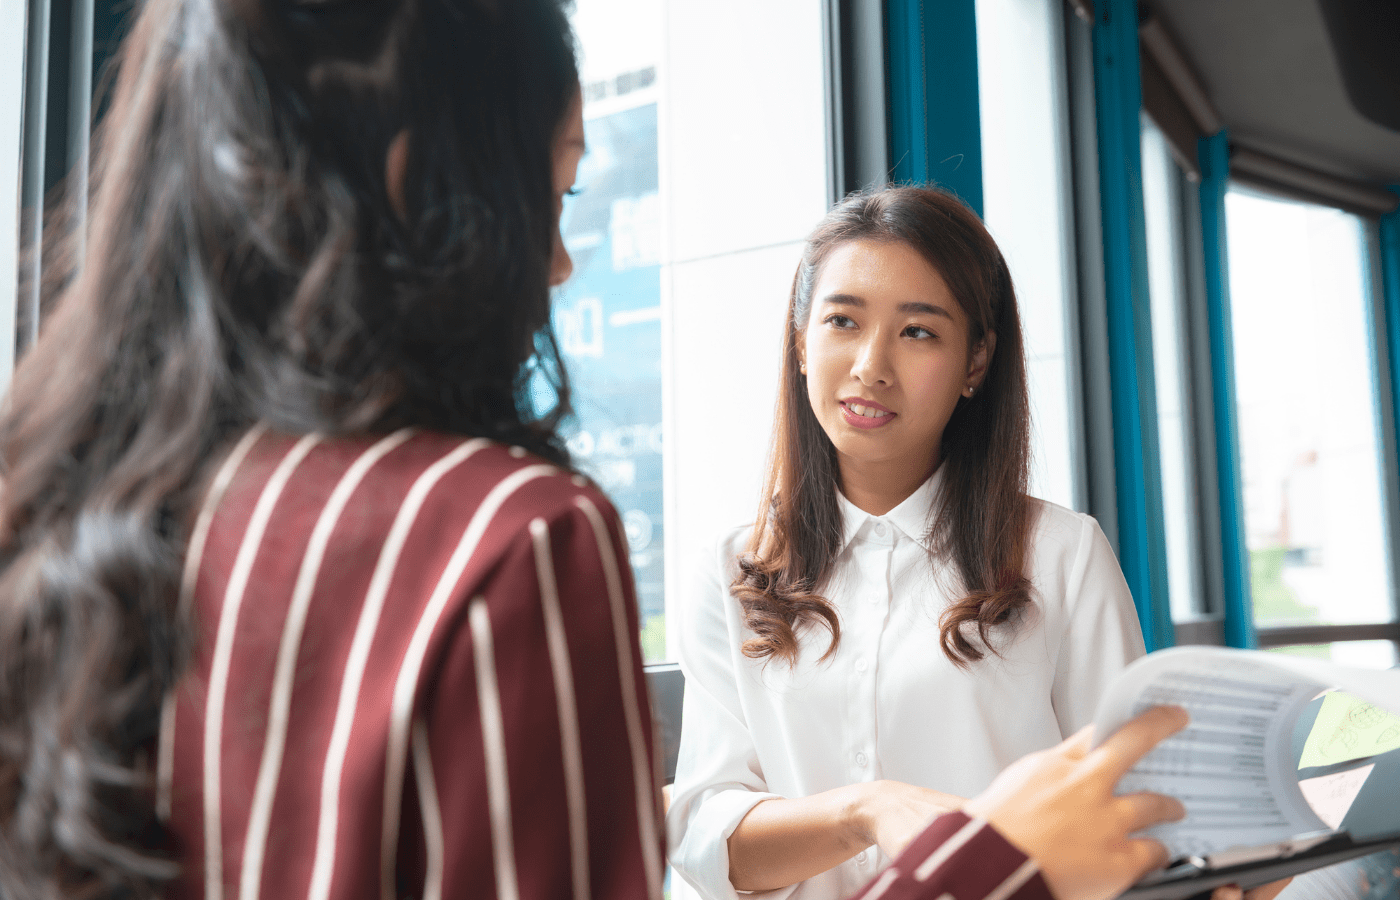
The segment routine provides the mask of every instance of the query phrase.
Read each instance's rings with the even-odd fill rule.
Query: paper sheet
[[[1299,781],[1299,786],[1308,803],[1323,821],[1332,829],[1338,829],[1373,769],[1374,763],[1358,768]]]
[[[1257,652],[1205,647],[1182,647],[1159,651],[1134,663],[1110,687],[1095,715],[1096,739],[1101,740],[1149,705],[1174,704],[1185,707],[1193,719],[1187,729],[1159,745],[1120,781],[1118,792],[1153,791],[1178,797],[1187,807],[1187,819],[1151,829],[1148,833],[1165,843],[1172,856],[1213,854],[1234,848],[1262,846],[1330,827],[1311,807],[1298,784],[1292,750],[1292,728],[1299,712],[1324,688],[1336,687],[1400,713],[1400,671],[1354,670],[1318,661]]]
[[[1360,698],[1342,691],[1333,691],[1325,695],[1315,723],[1307,739],[1298,768],[1325,766],[1364,758],[1400,748],[1400,717],[1385,711]]]

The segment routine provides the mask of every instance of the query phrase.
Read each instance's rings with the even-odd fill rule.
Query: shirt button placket
[[[875,718],[876,695],[875,674],[877,667],[875,655],[879,649],[882,635],[887,625],[889,590],[881,591],[882,582],[887,582],[890,550],[890,525],[876,521],[869,528],[868,534],[875,539],[864,543],[861,554],[865,577],[863,581],[871,611],[856,617],[852,624],[850,637],[855,654],[847,669],[853,704],[853,742],[849,745],[850,776],[853,782],[868,782],[878,776],[873,744],[877,729]],[[887,607],[883,613],[880,608],[883,603]]]

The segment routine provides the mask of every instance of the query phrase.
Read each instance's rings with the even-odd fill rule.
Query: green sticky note
[[[1299,768],[1331,765],[1372,756],[1400,748],[1400,718],[1348,693],[1333,690],[1325,695],[1315,723],[1306,741],[1299,763]]]

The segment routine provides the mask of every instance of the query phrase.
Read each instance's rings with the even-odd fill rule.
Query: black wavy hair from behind
[[[0,895],[8,899],[159,897],[178,866],[155,814],[151,764],[162,699],[185,667],[193,629],[176,611],[184,543],[205,479],[235,437],[257,420],[290,433],[372,433],[409,425],[512,442],[567,465],[557,426],[568,411],[568,391],[549,330],[549,267],[556,216],[551,145],[578,88],[574,41],[560,0],[146,0],[119,52],[109,110],[95,136],[92,177],[85,232],[45,236],[47,322],[15,374],[0,421],[0,529],[8,559],[0,573]],[[520,400],[532,370],[555,374],[558,405],[541,415]],[[403,203],[392,202],[385,169],[388,147],[405,132],[409,149]]]

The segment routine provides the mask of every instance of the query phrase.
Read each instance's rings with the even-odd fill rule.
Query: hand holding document
[[[1400,723],[1400,671],[1348,669],[1317,660],[1213,647],[1183,647],[1156,652],[1130,666],[1110,688],[1095,716],[1095,740],[1103,739],[1142,710],[1157,705],[1181,705],[1191,716],[1191,724],[1146,755],[1119,783],[1119,793],[1152,792],[1176,797],[1187,808],[1184,820],[1154,827],[1146,833],[1164,843],[1172,859],[1187,860],[1196,870],[1217,871],[1295,856],[1332,852],[1351,840],[1335,830],[1370,773],[1329,773],[1309,788],[1320,795],[1329,822],[1317,813],[1299,785],[1292,732],[1300,712],[1328,688],[1340,690],[1325,697],[1302,762],[1333,764],[1364,759],[1397,747],[1388,729]],[[1161,892],[1143,896],[1188,896]]]

